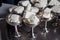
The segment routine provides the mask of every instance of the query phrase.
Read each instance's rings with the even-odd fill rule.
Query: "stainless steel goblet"
[[[21,16],[14,14],[9,14],[6,19],[7,23],[13,26],[15,26],[15,29],[16,33],[15,37],[21,37],[21,36],[18,31],[17,26],[21,24]]]

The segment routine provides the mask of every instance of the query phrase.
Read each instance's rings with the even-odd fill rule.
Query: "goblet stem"
[[[34,32],[34,27],[32,27],[32,37],[35,38],[36,38]]]
[[[4,18],[0,18],[0,21],[6,19]]]
[[[47,24],[48,21],[45,21],[45,29],[46,33],[48,33]]]
[[[15,30],[16,34],[15,37],[20,37],[21,36],[18,31],[17,26],[16,24],[15,26]]]

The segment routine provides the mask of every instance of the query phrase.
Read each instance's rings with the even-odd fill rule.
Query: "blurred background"
[[[13,4],[16,5],[19,1],[21,1],[21,0],[1,0],[3,3]],[[22,1],[23,1],[23,0]]]

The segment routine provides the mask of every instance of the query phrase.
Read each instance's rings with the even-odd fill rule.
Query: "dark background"
[[[14,4],[15,5],[20,1],[22,0],[2,0],[3,3]]]

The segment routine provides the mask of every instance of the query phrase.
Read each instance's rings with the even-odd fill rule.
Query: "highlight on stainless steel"
[[[0,18],[0,21],[6,19],[4,18]]]

